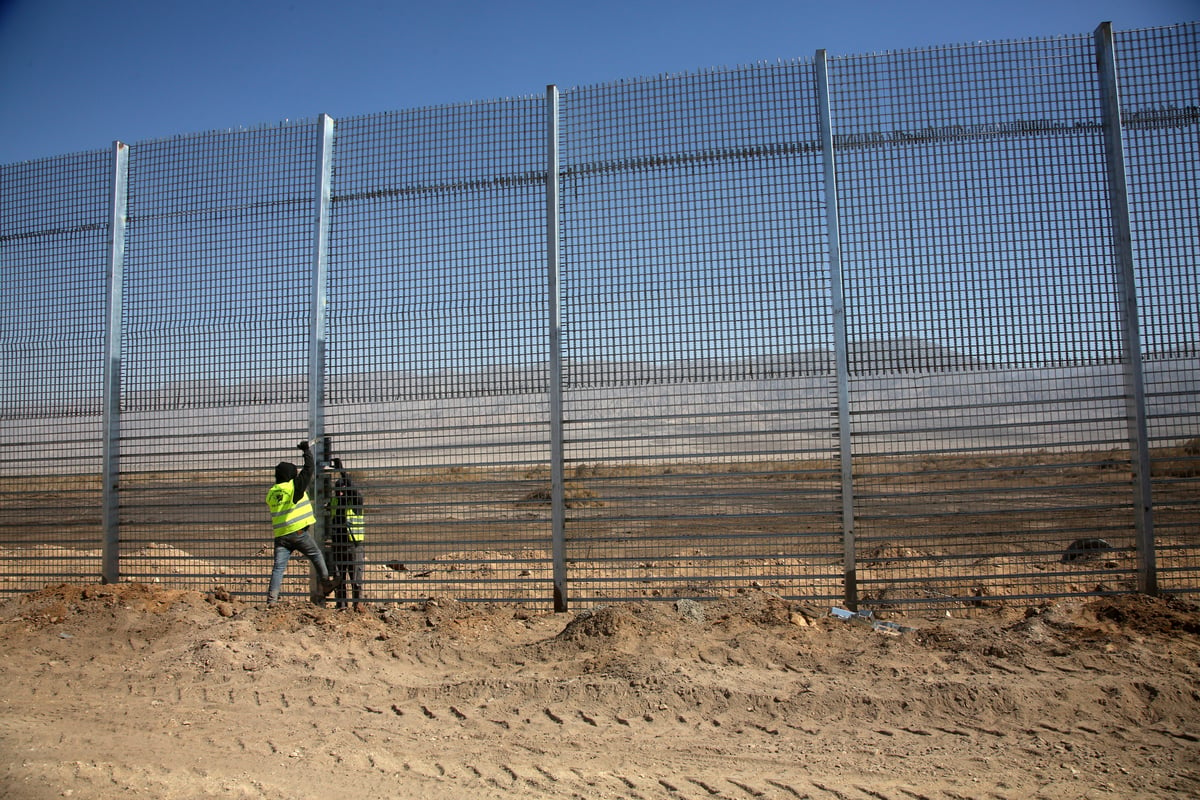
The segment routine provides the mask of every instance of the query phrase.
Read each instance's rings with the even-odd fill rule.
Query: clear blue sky
[[[611,0],[596,2],[529,0],[136,0],[0,0],[0,107],[4,115],[0,164],[107,148],[115,138],[132,143],[169,136],[312,118],[323,112],[339,117],[541,93],[549,82],[564,88],[640,77],[811,56],[820,47],[836,57],[980,41],[998,41],[1090,33],[1100,21],[1111,21],[1119,31],[1200,20],[1200,0],[821,0]]]

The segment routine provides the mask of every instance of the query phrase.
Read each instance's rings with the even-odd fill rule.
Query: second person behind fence
[[[331,566],[337,583],[336,592],[336,604],[339,609],[347,609],[349,599],[353,600],[354,610],[362,610],[364,571],[365,567],[364,556],[365,524],[361,492],[353,484],[349,473],[343,469],[340,459],[334,459],[333,464],[340,474],[334,485],[332,496],[329,502],[329,549]],[[348,595],[348,587],[353,594]]]

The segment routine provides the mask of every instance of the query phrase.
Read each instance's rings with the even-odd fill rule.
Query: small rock
[[[705,615],[703,607],[699,602],[688,599],[681,599],[676,601],[675,606],[677,612],[687,620],[697,623],[703,623],[705,619]]]

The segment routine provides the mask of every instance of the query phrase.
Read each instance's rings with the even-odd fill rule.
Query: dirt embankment
[[[471,605],[438,599],[347,614],[296,603],[267,609],[226,596],[125,584],[114,586],[60,585],[1,603],[0,796],[19,798],[455,798],[886,798],[1188,798],[1200,796],[1200,607],[1181,601],[1130,596],[981,610],[966,618],[891,616],[906,631],[882,630],[757,591],[714,602],[621,604],[558,615],[504,605]]]

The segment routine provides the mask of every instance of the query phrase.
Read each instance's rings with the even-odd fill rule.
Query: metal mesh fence
[[[1198,25],[1192,24],[1116,35],[1116,46],[1120,60],[1123,119],[1129,171],[1133,241],[1146,380],[1156,554],[1160,585],[1169,591],[1198,591],[1200,513],[1200,411],[1195,402],[1200,393],[1200,271],[1197,267],[1197,246],[1200,241],[1200,104],[1200,55],[1197,51]]]
[[[318,433],[318,452],[346,469],[322,472],[312,494],[321,506],[346,476],[365,497],[360,589],[371,602],[438,596],[550,604],[709,596],[763,588],[790,597],[873,605],[960,604],[1135,590],[1151,574],[1165,592],[1199,589],[1200,459],[1198,226],[1200,30],[1191,24],[1116,36],[1136,306],[1126,304],[1104,103],[1096,68],[1099,38],[1084,36],[772,64],[582,87],[558,94],[192,136],[129,146],[127,180],[105,152],[0,167],[0,258],[3,268],[0,411],[6,521],[0,524],[1,591],[24,591],[54,580],[91,580],[118,564],[120,578],[264,596],[273,558],[264,496],[277,460],[301,461],[295,443]],[[282,587],[290,598],[309,592],[309,566],[297,556]],[[1131,484],[1147,463],[1153,524],[1143,522]],[[1136,310],[1142,359],[1131,358],[1121,324]],[[119,363],[119,395],[104,378]],[[105,322],[117,310],[118,348]]]
[[[1091,38],[1079,37],[1040,42],[945,48],[879,57],[837,60],[831,68],[834,126],[848,137],[838,155],[847,284],[859,579],[865,601],[877,602],[971,596],[1042,596],[1126,585],[1133,574],[1133,532],[1122,376],[1117,285],[1109,241],[1103,152]],[[1102,538],[1112,546],[1105,562],[1063,560],[1074,539]]]
[[[841,577],[837,449],[829,427],[834,410],[829,300],[815,126],[811,70],[801,63],[601,86],[571,91],[563,105],[564,436],[572,590],[577,598],[700,596],[757,585],[789,594],[835,597]]]
[[[546,602],[550,595],[545,234],[545,109],[540,99],[526,98],[352,119],[338,125],[332,221],[328,430],[334,451],[364,494],[366,524],[364,592],[369,596],[411,600],[446,591],[473,600],[519,599]]]
[[[0,497],[5,513],[0,551],[5,590],[27,591],[54,582],[99,574],[102,553],[98,532],[101,516],[100,447],[102,382],[106,299],[106,242],[108,238],[110,160],[103,151],[0,167],[0,350],[0,449],[3,453],[3,480]]]
[[[309,289],[315,145],[312,123],[295,123],[251,131],[190,136],[131,146],[123,316],[121,451],[121,576],[133,580],[166,580],[198,589],[217,585],[265,594],[269,546],[263,536],[264,496],[273,464],[306,435]]]

